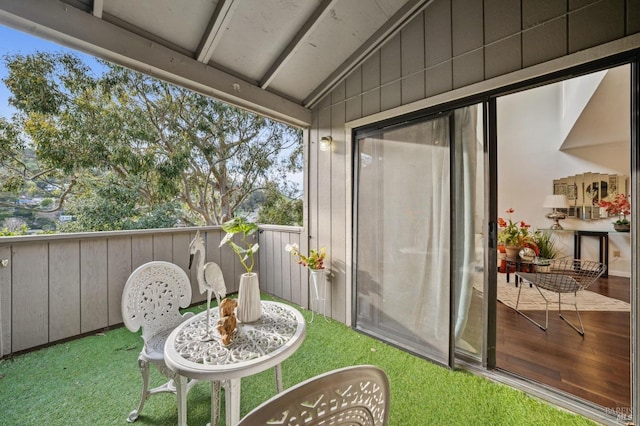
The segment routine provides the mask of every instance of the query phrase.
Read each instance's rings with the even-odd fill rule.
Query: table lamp
[[[547,195],[544,201],[543,208],[550,208],[554,210],[545,216],[548,218],[554,220],[555,223],[551,226],[551,230],[559,230],[563,229],[558,220],[566,218],[566,214],[557,210],[560,209],[565,209],[569,208],[568,200],[565,195]]]

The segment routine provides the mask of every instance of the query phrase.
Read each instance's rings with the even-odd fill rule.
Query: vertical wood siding
[[[309,243],[311,248],[326,246],[329,256],[331,317],[350,324],[351,246],[352,144],[345,123],[450,92],[454,90],[572,54],[581,50],[602,45],[640,31],[640,3],[636,0],[543,1],[529,0],[435,0],[371,55],[313,109],[313,121],[308,133],[308,191]],[[330,153],[318,151],[318,143],[323,136],[331,136],[334,142]],[[505,85],[513,82],[503,76]]]
[[[189,244],[197,230],[181,228],[164,230],[13,237],[0,238],[0,260],[7,259],[7,267],[0,267],[0,356],[6,355],[121,324],[121,297],[125,282],[133,270],[142,264],[154,260],[170,261],[183,268],[190,276],[192,288],[192,304],[205,301],[205,295],[199,294],[195,269],[189,270]],[[308,298],[306,270],[297,265],[283,248],[289,242],[301,243],[302,228],[284,227],[264,227],[259,234],[260,249],[256,258],[255,271],[259,272],[261,290],[307,308]],[[206,262],[216,262],[221,266],[229,294],[238,292],[239,276],[245,271],[229,246],[218,247],[224,233],[219,227],[199,228],[206,243]]]

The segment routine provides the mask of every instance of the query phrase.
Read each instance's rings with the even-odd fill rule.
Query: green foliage
[[[33,55],[9,55],[3,58],[9,72],[4,81],[11,92],[10,102],[18,111],[12,123],[0,121],[0,153],[10,153],[1,159],[0,185],[13,193],[26,190],[31,182],[37,182],[30,190],[42,196],[52,196],[39,192],[49,186],[40,183],[55,184],[57,197],[53,209],[63,207],[78,217],[78,221],[61,227],[77,230],[103,230],[134,226],[176,223],[218,225],[232,217],[245,200],[271,182],[278,182],[282,192],[290,192],[286,185],[286,173],[301,169],[301,131],[199,94],[105,62],[105,74],[94,76],[76,55],[38,53]],[[118,195],[103,203],[98,200],[99,192],[94,182],[119,186],[111,191],[118,193],[121,187],[136,193],[134,205],[128,195],[121,204]],[[155,211],[162,206],[177,206],[181,208],[165,209],[179,215],[163,222]],[[81,217],[80,210],[85,207],[91,210]]]
[[[29,229],[26,224],[22,224],[19,228],[14,230],[10,230],[6,227],[1,229],[0,232],[0,236],[10,236],[27,235]]]
[[[558,254],[558,250],[555,244],[555,239],[550,231],[548,232],[537,230],[534,235],[534,240],[539,250],[539,258],[550,259],[556,258]]]
[[[222,225],[222,229],[227,233],[221,242],[219,248],[228,243],[239,257],[241,263],[247,272],[247,273],[251,273],[254,265],[254,254],[259,250],[259,243],[252,244],[246,238],[254,234],[258,231],[258,227],[255,223],[249,222],[245,219],[241,217],[236,217],[226,222]],[[234,242],[233,238],[235,234],[241,234],[241,245]]]
[[[259,211],[257,219],[259,223],[263,223],[281,225],[294,225],[301,226],[303,222],[303,201],[300,199],[290,199],[282,194],[274,184],[267,187],[265,198]]]

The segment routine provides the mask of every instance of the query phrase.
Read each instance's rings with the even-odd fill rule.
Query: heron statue
[[[214,292],[218,306],[220,306],[221,298],[226,297],[227,290],[222,272],[218,264],[214,262],[209,262],[205,264],[205,243],[198,230],[195,237],[191,242],[189,246],[190,253],[189,266],[190,270],[195,256],[197,255],[197,280],[200,293],[207,292],[207,321],[206,334],[209,338],[210,326],[210,309],[211,293]]]

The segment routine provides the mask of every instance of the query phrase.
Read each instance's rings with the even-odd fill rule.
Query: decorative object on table
[[[310,322],[313,322],[314,316],[314,308],[318,309],[319,305],[322,304],[322,310],[325,320],[329,321],[325,314],[325,308],[327,285],[327,278],[324,266],[324,261],[326,257],[326,250],[323,246],[320,250],[311,249],[308,256],[303,255],[299,250],[298,244],[294,243],[285,245],[285,251],[289,252],[293,256],[298,258],[297,263],[304,267],[308,267],[310,272],[311,280],[313,287],[311,301],[311,308],[312,317]]]
[[[211,338],[210,331],[210,304],[212,291],[215,295],[218,306],[220,306],[220,300],[226,296],[227,291],[222,272],[218,264],[211,262],[205,263],[206,254],[204,241],[197,230],[196,235],[189,245],[190,254],[189,263],[189,269],[191,269],[194,257],[197,255],[197,280],[200,293],[207,292],[207,326],[206,335],[202,338],[207,339]]]
[[[543,204],[543,208],[551,208],[553,211],[545,216],[549,219],[554,220],[554,224],[550,228],[554,230],[559,230],[563,229],[559,222],[559,220],[566,218],[566,214],[558,209],[569,209],[569,204],[566,195],[560,194],[546,196]]]
[[[142,391],[139,403],[136,409],[129,414],[127,421],[134,422],[140,414],[147,399],[156,393],[165,392],[176,394],[176,390],[173,384],[173,377],[167,369],[164,356],[164,344],[170,332],[186,320],[194,316],[191,311],[181,315],[180,308],[187,308],[191,301],[191,286],[189,278],[183,269],[172,263],[161,261],[153,261],[144,264],[135,269],[127,280],[124,286],[121,305],[122,316],[124,325],[132,332],[137,332],[142,327],[143,347],[138,357],[138,364],[142,377]],[[160,373],[166,376],[170,380],[162,385],[148,390],[149,380],[149,364],[155,365]],[[186,392],[197,382],[191,380],[187,385]]]
[[[254,254],[259,250],[259,244],[250,242],[247,238],[253,235],[258,231],[258,227],[255,223],[249,222],[245,219],[241,217],[236,217],[226,222],[222,225],[222,229],[227,233],[219,245],[220,247],[228,243],[232,248],[239,258],[242,265],[247,272],[241,275],[238,296],[237,319],[242,322],[252,322],[256,321],[261,317],[262,311],[258,275],[252,271],[254,264]],[[241,234],[241,240],[240,245],[233,241],[234,234]]]
[[[515,211],[512,207],[505,211],[509,216],[507,221],[501,217],[498,218],[498,224],[499,228],[498,235],[498,242],[504,245],[507,256],[507,259],[513,260],[518,258],[520,250],[526,246],[536,249],[534,236],[530,229],[531,226],[523,221],[515,222],[512,220],[511,215]]]
[[[217,330],[220,335],[222,344],[226,346],[230,344],[233,334],[236,329],[237,323],[236,317],[234,311],[238,304],[236,299],[224,298],[219,305],[219,313],[220,317],[217,326]]]
[[[618,218],[614,223],[614,229],[619,232],[630,232],[630,221],[626,218],[630,213],[631,206],[630,205],[630,197],[623,194],[617,194],[600,201],[599,206],[604,208],[610,216],[617,216]]]

